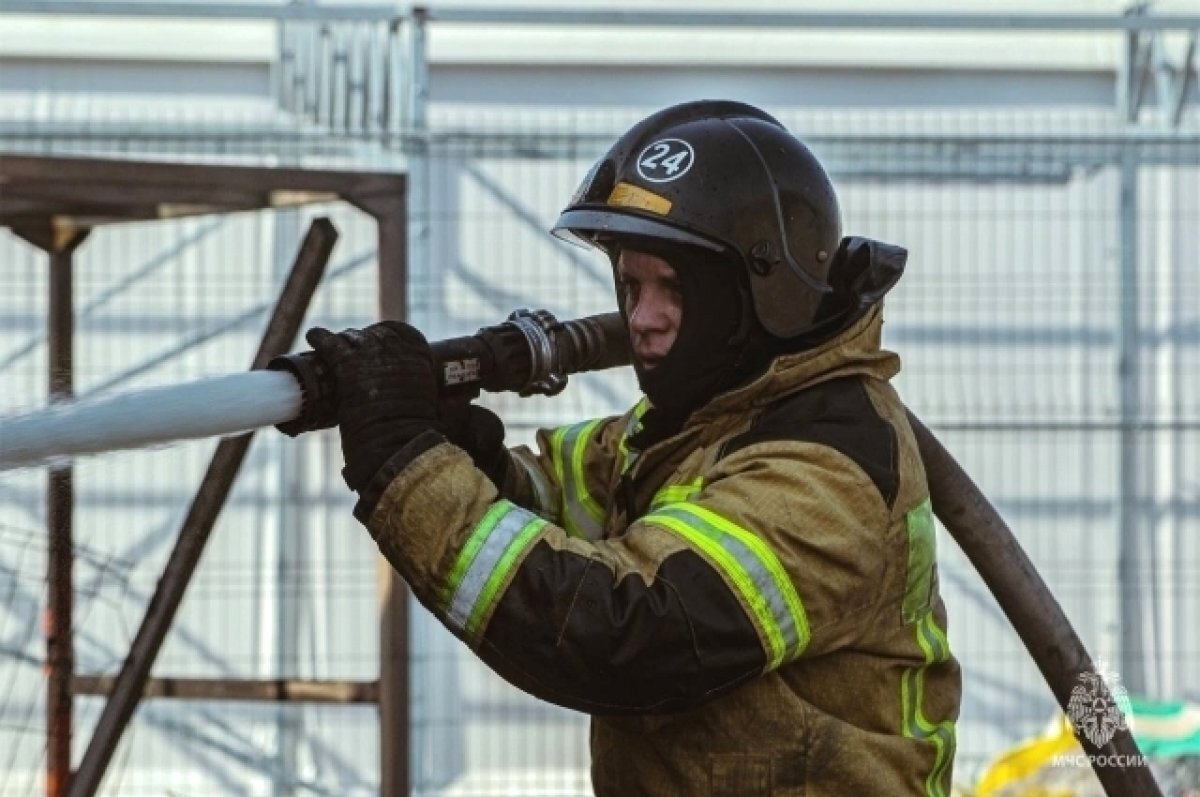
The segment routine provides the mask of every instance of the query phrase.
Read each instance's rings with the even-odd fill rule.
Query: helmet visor
[[[584,208],[568,210],[562,213],[551,231],[558,238],[590,248],[603,248],[597,241],[610,236],[630,236],[693,246],[716,252],[726,252],[727,247],[711,239],[679,228],[658,220],[624,212]]]

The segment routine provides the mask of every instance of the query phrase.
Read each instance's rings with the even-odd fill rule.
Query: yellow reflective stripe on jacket
[[[644,516],[643,521],[663,526],[683,537],[707,555],[732,581],[755,617],[767,640],[768,671],[796,658],[808,644],[810,633],[803,604],[778,558],[760,538],[727,519],[697,504],[683,502],[665,506]]]
[[[653,511],[665,505],[687,501],[696,495],[702,489],[703,477],[699,477],[689,483],[665,485],[653,497],[650,504],[650,511]]]
[[[934,595],[933,573],[936,556],[936,539],[930,498],[926,498],[923,502],[907,513],[905,521],[908,540],[907,574],[904,598],[902,602],[902,621],[906,624],[915,622],[928,611]]]
[[[551,438],[551,458],[561,487],[563,498],[563,525],[569,535],[595,540],[599,539],[603,531],[604,512],[587,489],[583,466],[584,455],[593,432],[602,419],[595,420],[556,429]]]
[[[627,424],[620,437],[617,445],[622,464],[622,473],[628,472],[636,459],[637,452],[629,450],[628,439],[640,430],[642,417],[651,407],[648,398],[643,397],[634,406]]]
[[[902,733],[906,737],[933,743],[935,750],[934,764],[926,777],[924,794],[928,797],[944,797],[948,794],[947,773],[954,757],[956,742],[955,724],[948,720],[933,724],[924,716],[923,707],[925,675],[928,668],[935,664],[946,662],[950,659],[950,650],[945,634],[938,626],[932,612],[927,612],[915,626],[917,642],[924,654],[924,664],[918,667],[906,669],[901,679]]]
[[[547,525],[545,520],[505,500],[495,502],[472,531],[456,560],[442,594],[443,611],[448,623],[472,639],[476,636],[482,618],[496,602],[500,587],[520,556],[529,546],[540,531]]]

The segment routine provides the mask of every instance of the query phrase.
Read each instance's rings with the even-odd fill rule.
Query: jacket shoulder
[[[878,410],[870,397],[864,376],[850,376],[830,380],[788,395],[771,405],[758,416],[747,430],[729,439],[720,449],[718,460],[758,443],[784,441],[815,443],[833,448],[855,462],[869,477],[890,510],[895,502],[900,486],[899,442],[895,428]]]

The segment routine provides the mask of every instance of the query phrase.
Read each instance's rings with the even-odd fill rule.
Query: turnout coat
[[[538,451],[516,447],[499,491],[460,448],[435,440],[392,480],[367,523],[381,550],[428,609],[503,677],[539,698],[592,714],[593,787],[599,796],[782,797],[833,795],[949,795],[961,685],[959,669],[947,643],[945,610],[938,591],[934,527],[925,476],[903,407],[888,381],[900,369],[897,356],[880,348],[881,312],[878,306],[839,336],[816,349],[780,357],[754,382],[717,397],[694,414],[677,434],[639,451],[631,441],[646,407],[645,399],[625,415],[539,432]]]

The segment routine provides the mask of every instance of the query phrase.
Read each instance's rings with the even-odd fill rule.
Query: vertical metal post
[[[1136,123],[1144,94],[1144,81],[1147,65],[1144,58],[1145,48],[1142,31],[1137,30],[1125,30],[1124,35],[1124,45],[1122,58],[1116,80],[1116,103],[1118,112],[1122,120],[1129,123]],[[1144,2],[1137,2],[1130,5],[1123,13],[1127,16],[1143,16],[1147,7]]]
[[[428,104],[427,9],[419,6],[412,9],[407,84],[405,115],[409,127],[401,138],[410,163],[406,194],[387,216],[380,216],[380,307],[382,318],[410,318],[408,284],[415,275],[418,280],[428,279],[430,242]],[[381,726],[381,797],[408,797],[412,790],[411,754],[409,590],[386,561],[380,560],[381,616],[381,659],[380,712]]]
[[[73,469],[68,465],[49,470],[47,488],[48,566],[48,599],[45,622],[47,673],[47,796],[58,797],[66,794],[71,778],[71,748],[73,709],[71,686],[74,670],[72,630],[73,598]],[[72,231],[66,238],[55,235],[48,248],[50,271],[49,285],[48,342],[49,393],[51,402],[69,401],[73,394],[73,252],[87,235],[86,231]]]
[[[422,7],[412,8],[410,39],[406,116],[409,127],[404,138],[409,167],[409,225],[410,237],[408,249],[410,276],[418,284],[430,284],[431,215],[430,160],[428,117],[429,85],[427,51],[427,32],[428,10]]]
[[[409,703],[409,657],[408,644],[409,614],[408,610],[409,594],[408,587],[381,555],[377,564],[377,575],[380,611],[380,669],[379,702],[380,740],[380,797],[408,797],[411,789],[410,766]]]
[[[384,46],[381,100],[381,121],[385,146],[390,149],[394,141],[402,141],[404,118],[402,81],[401,77],[402,19],[396,18],[388,22]]]
[[[303,476],[303,452],[307,442],[277,435],[274,444],[279,453],[279,523],[273,531],[276,539],[275,586],[278,591],[275,600],[275,672],[282,678],[296,677],[299,663],[298,639],[307,600],[301,581],[309,536],[305,523],[308,513],[302,502]],[[294,785],[302,733],[302,706],[294,703],[280,703],[276,712],[276,760],[278,768],[273,787],[275,797],[292,797],[296,792]],[[291,209],[278,212],[274,218],[274,248],[277,272],[285,280],[290,264],[288,250],[298,236],[300,228],[299,211]]]
[[[275,22],[275,56],[269,66],[269,79],[272,93],[280,107],[284,109],[290,109],[286,90],[289,68],[292,62],[292,55],[289,50],[285,31],[288,21],[280,19]]]
[[[409,88],[408,97],[409,107],[408,120],[414,130],[424,132],[427,126],[427,107],[429,96],[429,81],[427,47],[427,25],[429,17],[429,10],[422,6],[412,8],[411,25],[412,23],[409,74]]]
[[[1138,167],[1135,150],[1127,144],[1120,163],[1119,193],[1120,235],[1118,372],[1119,383],[1118,508],[1119,557],[1118,561],[1121,660],[1120,671],[1124,684],[1133,694],[1145,694],[1148,686],[1144,658],[1150,647],[1147,643],[1152,628],[1145,610],[1146,602],[1142,596],[1145,554],[1139,503],[1142,494],[1139,444],[1140,398],[1138,232]]]
[[[380,612],[379,669],[380,797],[408,797],[411,787],[409,717],[409,592],[407,586],[381,556],[377,564],[377,580]],[[380,318],[401,320],[407,318],[407,295],[409,250],[407,204],[405,192],[387,196],[347,197],[355,205],[375,218],[378,229],[378,281]]]
[[[1170,503],[1170,532],[1163,541],[1163,555],[1167,562],[1169,576],[1163,589],[1170,598],[1163,619],[1165,630],[1161,649],[1168,668],[1162,693],[1174,696],[1182,693],[1194,658],[1189,652],[1188,643],[1193,639],[1195,618],[1193,614],[1190,589],[1194,583],[1194,564],[1187,559],[1190,540],[1184,506],[1177,500],[1178,492],[1193,476],[1194,472],[1188,465],[1190,447],[1183,442],[1190,438],[1185,434],[1171,434],[1169,468],[1172,499]],[[1164,397],[1171,407],[1170,416],[1173,421],[1182,422],[1188,420],[1185,408],[1192,397],[1185,374],[1185,339],[1181,327],[1175,325],[1191,311],[1193,299],[1186,287],[1190,281],[1187,269],[1177,267],[1190,252],[1200,251],[1200,227],[1185,222],[1184,208],[1194,202],[1195,185],[1184,168],[1170,174],[1171,194],[1168,212],[1160,217],[1170,220],[1170,246],[1163,269],[1169,273],[1171,344],[1172,349],[1170,389]],[[1193,430],[1191,440],[1196,441],[1197,430]]]
[[[48,797],[63,797],[71,786],[72,690],[74,663],[72,634],[73,584],[73,470],[69,465],[49,469],[47,481],[47,520],[48,542],[47,569],[48,596],[43,625],[46,645],[47,696],[46,701],[47,735],[46,790]],[[60,228],[51,223],[12,228],[16,235],[47,253],[49,259],[48,324],[48,389],[51,402],[67,401],[73,396],[73,344],[74,330],[73,283],[73,253],[89,234],[91,229]]]

